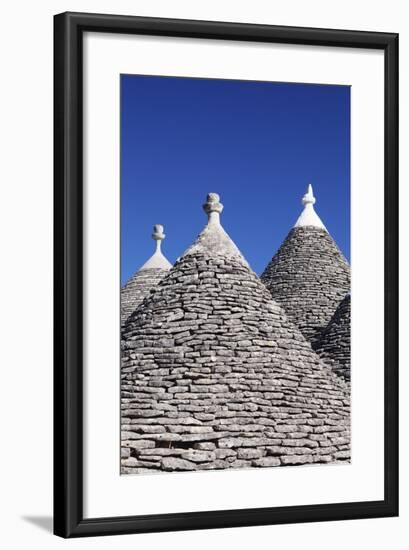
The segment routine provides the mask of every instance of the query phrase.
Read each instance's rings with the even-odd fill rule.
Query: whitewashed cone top
[[[313,189],[311,184],[309,184],[307,192],[302,199],[302,204],[304,205],[304,209],[293,227],[317,227],[323,229],[327,231],[325,226],[313,207],[316,201],[313,193]]]

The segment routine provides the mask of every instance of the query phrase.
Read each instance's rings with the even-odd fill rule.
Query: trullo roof
[[[311,184],[303,198],[304,210],[283,243],[262,274],[261,279],[270,291],[272,296],[285,310],[290,320],[297,325],[301,332],[315,347],[322,331],[327,325],[341,300],[350,289],[350,268],[348,263],[331,236],[314,210],[315,199]]]
[[[332,366],[335,372],[347,380],[350,380],[351,348],[350,322],[351,312],[351,297],[349,292],[339,305],[329,323],[322,333],[321,337],[317,346],[317,352],[324,361]]]
[[[163,225],[154,225],[152,237],[156,242],[156,249],[153,255],[149,259],[127,282],[121,290],[121,326],[125,323],[129,316],[150,292],[162,279],[172,266],[162,253],[161,248],[161,242],[165,237]]]
[[[218,195],[210,193],[204,206],[209,222],[197,239],[126,323],[122,345],[121,390],[122,473],[255,467],[331,462],[349,459],[349,386],[321,361],[300,333],[288,320],[220,224],[219,218],[222,207]]]

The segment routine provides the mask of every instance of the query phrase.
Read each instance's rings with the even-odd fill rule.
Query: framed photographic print
[[[71,13],[55,16],[55,495],[55,535],[69,537],[395,516],[398,511],[398,39],[396,34]]]

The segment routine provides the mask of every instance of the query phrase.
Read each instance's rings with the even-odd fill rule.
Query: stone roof
[[[149,259],[127,282],[121,290],[121,327],[131,314],[156,285],[160,282],[173,265],[166,259],[161,250],[161,242],[165,237],[162,225],[154,225],[152,237],[156,242],[156,249],[153,255]]]
[[[261,279],[270,291],[272,296],[285,310],[290,320],[297,325],[301,332],[311,343],[315,347],[319,339],[321,331],[326,327],[341,300],[350,289],[350,268],[347,261],[313,209],[313,198],[311,185],[308,192],[303,198],[304,210],[296,224],[291,230],[283,243],[263,272]]]
[[[219,215],[222,207],[216,194],[209,194],[205,208],[210,221],[191,248],[181,257],[155,290],[131,316],[124,327],[121,357],[121,473],[131,473],[278,466],[349,461],[349,386],[321,361],[254,273],[220,224]]]
[[[336,373],[347,380],[350,380],[351,348],[350,322],[351,312],[351,297],[349,292],[339,305],[329,323],[322,333],[321,337],[317,346],[317,352],[324,361],[332,366]]]

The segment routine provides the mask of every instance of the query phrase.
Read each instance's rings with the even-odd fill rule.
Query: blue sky
[[[189,247],[207,221],[202,206],[208,192],[218,192],[225,207],[221,219],[223,225],[255,271],[260,274],[288,233],[302,210],[301,199],[311,182],[317,199],[316,210],[348,260],[350,255],[350,87],[224,80],[121,75],[121,279],[122,285],[153,254],[152,226],[157,223],[164,225],[167,237],[163,244],[163,252],[172,263]]]

